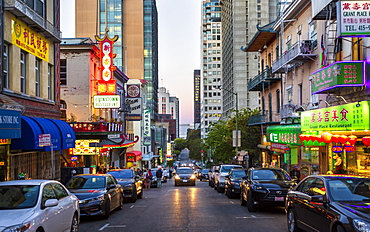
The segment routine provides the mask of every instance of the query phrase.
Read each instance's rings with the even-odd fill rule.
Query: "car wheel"
[[[221,187],[217,186],[217,191],[218,193],[222,193],[223,191],[223,189]]]
[[[192,186],[196,186],[196,182],[194,181],[192,185]]]
[[[240,197],[240,202],[241,206],[246,206],[247,205],[247,201],[244,200],[244,195],[242,191],[241,190]]]
[[[336,232],[346,232],[345,228],[341,225],[338,225],[336,228]]]
[[[294,213],[292,209],[289,209],[287,216],[288,231],[291,232],[298,232],[299,230],[297,226],[296,219]]]
[[[214,183],[214,188],[213,186],[214,190],[217,190],[217,185],[218,184]]]
[[[137,196],[138,199],[142,199],[143,197],[143,188],[141,191]]]
[[[227,188],[226,192],[226,196],[230,199],[232,198],[232,196],[230,188]]]
[[[252,198],[250,191],[247,195],[247,207],[249,212],[255,212],[256,210],[256,206],[254,205],[254,201],[253,196]]]
[[[75,213],[72,219],[71,227],[70,231],[72,232],[76,232],[78,231],[79,223],[77,213]]]
[[[123,210],[123,206],[124,200],[122,195],[121,193],[121,198],[120,199],[118,208],[119,210]]]
[[[107,200],[105,206],[105,214],[103,216],[104,219],[108,219],[110,216],[110,202],[111,201]]]
[[[178,184],[175,180],[175,186],[178,186]]]
[[[136,188],[133,188],[132,193],[132,197],[131,195],[130,201],[131,203],[135,203],[137,199],[137,192]]]

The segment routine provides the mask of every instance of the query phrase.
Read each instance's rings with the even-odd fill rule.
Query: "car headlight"
[[[101,195],[100,196],[88,199],[80,200],[79,201],[80,204],[85,204],[97,201],[101,201],[104,200],[104,195],[105,194]]]
[[[263,187],[261,186],[256,185],[252,185],[251,188],[257,190],[263,190]]]
[[[8,227],[3,230],[3,232],[22,232],[26,231],[30,228],[31,224],[30,222],[25,222],[27,223],[24,223]]]
[[[368,222],[358,219],[354,219],[353,222],[354,227],[359,231],[362,232],[370,232],[370,224]]]
[[[195,174],[191,175],[190,179],[195,179],[197,177],[194,175]]]
[[[175,179],[179,179],[181,178],[177,175],[175,175]]]

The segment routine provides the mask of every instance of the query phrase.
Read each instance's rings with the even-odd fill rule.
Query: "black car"
[[[208,180],[209,177],[208,176],[209,169],[203,169],[199,171],[198,177],[201,182],[203,179]]]
[[[288,229],[292,232],[303,230],[308,231],[318,231],[322,232],[331,231],[341,232],[346,231],[370,231],[370,177],[343,175],[311,175],[302,180],[294,189],[288,192],[285,209],[287,213]]]
[[[196,184],[196,177],[194,173],[192,168],[186,167],[180,167],[182,168],[177,168],[176,172],[174,176],[175,182],[175,186],[181,185],[190,185],[195,186]]]
[[[240,185],[242,178],[246,176],[247,174],[247,170],[243,169],[231,169],[228,174],[229,175],[225,176],[225,195],[229,198],[239,197],[240,195]]]
[[[134,170],[130,169],[112,169],[114,170],[109,170],[107,173],[112,175],[122,187],[123,191],[123,197],[130,202],[135,203],[137,199],[142,199],[143,195],[143,181],[140,177],[139,175],[136,175]]]
[[[105,218],[109,218],[110,212],[117,208],[121,210],[123,207],[123,191],[121,185],[118,184],[116,180],[112,175],[108,174],[81,174],[72,177],[66,184],[66,186],[72,194],[73,193],[79,199],[80,213],[81,216],[91,216],[100,215]]]
[[[286,195],[288,191],[295,183],[290,177],[288,173],[282,169],[266,168],[250,168],[248,171],[247,176],[243,177],[243,179],[240,185],[241,190],[240,197],[240,204],[247,207],[250,212],[254,212],[257,206],[269,205],[276,206],[284,206],[285,200]]]

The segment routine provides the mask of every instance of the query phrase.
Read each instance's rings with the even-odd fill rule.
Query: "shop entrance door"
[[[6,181],[7,179],[7,175],[8,159],[8,155],[6,147],[8,146],[0,146],[0,181]]]

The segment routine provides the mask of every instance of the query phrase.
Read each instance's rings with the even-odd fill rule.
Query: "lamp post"
[[[236,152],[238,152],[238,147],[240,146],[239,141],[238,120],[238,112],[239,114],[238,107],[238,93],[224,88],[220,88],[222,89],[234,95],[235,95],[235,99],[236,101],[235,105],[236,111],[236,127],[235,125],[236,131]]]

